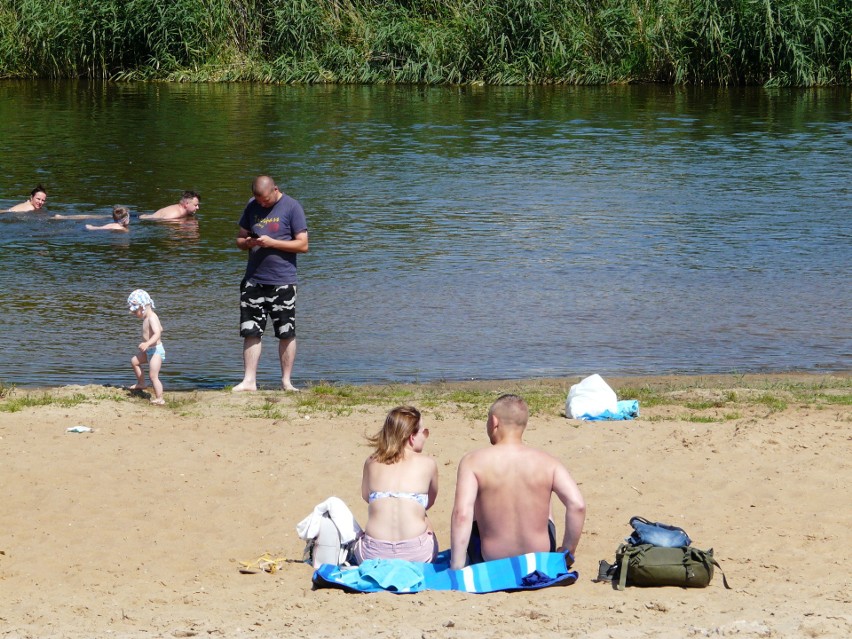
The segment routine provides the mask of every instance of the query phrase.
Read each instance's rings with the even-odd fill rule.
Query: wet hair
[[[200,196],[196,191],[187,190],[182,193],[181,200],[190,200],[194,198],[198,199],[200,203]]]
[[[528,407],[526,403],[520,396],[512,394],[503,394],[489,408],[488,416],[496,415],[502,422],[514,424],[522,426],[526,426],[528,421],[529,413]]]
[[[372,456],[376,461],[386,464],[392,464],[402,459],[406,444],[411,436],[419,432],[421,420],[421,412],[411,406],[399,406],[389,411],[382,428],[376,435],[368,438],[368,442],[376,449]]]
[[[114,206],[112,215],[115,222],[127,225],[129,222],[130,213],[128,208],[119,206]]]
[[[38,193],[43,193],[47,196],[47,193],[43,186],[39,183],[31,192],[31,197],[33,197]]]

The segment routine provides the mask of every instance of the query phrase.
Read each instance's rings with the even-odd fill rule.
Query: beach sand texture
[[[234,395],[225,391],[165,394],[169,405],[160,408],[118,389],[86,386],[35,392],[12,389],[0,406],[22,396],[48,392],[51,402],[0,414],[0,637],[256,637],[448,638],[499,637],[852,637],[852,576],[846,554],[852,540],[852,415],[848,374],[827,395],[846,396],[846,401],[800,401],[783,389],[788,382],[819,384],[826,376],[796,375],[608,380],[613,387],[652,385],[671,401],[642,407],[638,421],[581,423],[549,409],[532,416],[526,442],[550,451],[566,463],[587,499],[588,515],[575,566],[581,576],[574,586],[508,594],[470,595],[454,592],[354,595],[331,589],[312,590],[310,566],[293,560],[274,573],[240,574],[238,565],[265,553],[300,561],[304,545],[294,527],[319,502],[334,494],[344,500],[363,524],[367,509],[360,496],[361,468],[368,451],[363,435],[377,430],[390,407],[410,401],[422,409],[431,434],[425,451],[439,460],[440,493],[430,514],[443,549],[449,547],[449,525],[457,462],[466,451],[487,445],[484,412],[475,415],[446,391],[440,401],[419,401],[399,386],[392,401],[335,410],[310,405],[311,390],[296,396],[273,392]],[[633,515],[684,526],[698,548],[712,547],[733,589],[725,590],[718,572],[709,589],[629,588],[623,592],[593,581],[600,558],[611,561]],[[528,392],[544,383],[566,392],[575,379],[540,382],[496,382],[457,386],[493,392]],[[94,428],[93,433],[67,433],[77,424]]]

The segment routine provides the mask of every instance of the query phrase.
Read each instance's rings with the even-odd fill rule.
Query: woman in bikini
[[[438,492],[438,472],[435,460],[422,452],[430,429],[422,427],[420,411],[410,406],[401,406],[390,411],[381,430],[367,441],[376,449],[363,465],[362,496],[368,503],[368,519],[364,534],[356,542],[353,550],[358,564],[368,559],[400,559],[419,562],[432,562],[438,551],[438,544],[426,512],[434,503]]]

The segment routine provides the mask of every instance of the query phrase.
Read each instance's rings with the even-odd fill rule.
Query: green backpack
[[[721,568],[714,558],[712,549],[705,551],[689,546],[669,548],[645,544],[637,545],[621,544],[616,552],[616,561],[610,568],[612,582],[617,580],[617,590],[623,590],[625,586],[674,586],[702,588],[708,586],[713,576],[715,567]],[[723,573],[724,588],[730,588]]]

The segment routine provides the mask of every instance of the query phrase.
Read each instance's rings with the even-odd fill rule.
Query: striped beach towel
[[[313,574],[312,580],[315,588],[338,588],[352,592],[376,592],[413,593],[425,590],[451,590],[472,593],[486,593],[500,591],[534,590],[554,586],[570,585],[576,582],[579,573],[571,569],[574,559],[570,553],[533,553],[471,565],[459,570],[449,570],[450,551],[446,550],[440,553],[434,563],[421,563],[398,560],[369,560],[357,567],[343,568],[330,564],[321,565]]]

